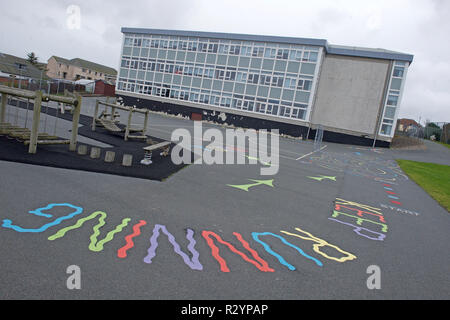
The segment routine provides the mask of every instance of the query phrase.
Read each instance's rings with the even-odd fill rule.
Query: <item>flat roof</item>
[[[122,33],[131,34],[146,34],[170,36],[198,37],[229,40],[254,41],[290,44],[318,46],[324,47],[327,53],[331,54],[351,56],[393,60],[412,62],[414,57],[413,55],[381,49],[366,48],[334,45],[329,44],[327,40],[323,39],[303,38],[259,35],[243,34],[228,33],[176,30],[157,29],[141,28],[133,28],[123,27],[121,30]]]

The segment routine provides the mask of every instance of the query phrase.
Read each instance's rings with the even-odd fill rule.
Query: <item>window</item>
[[[259,79],[259,75],[257,74],[249,74],[248,77],[248,83],[250,83],[257,84]]]
[[[264,48],[262,47],[254,47],[253,49],[252,56],[255,57],[263,57],[264,52]]]
[[[309,80],[299,79],[297,89],[302,90],[309,91],[311,90],[312,82],[313,81]]]
[[[178,42],[173,40],[169,41],[169,48],[172,49],[177,49],[177,46]]]
[[[272,86],[282,87],[283,85],[284,81],[283,77],[277,76],[273,76],[272,79]]]
[[[289,54],[289,50],[287,49],[278,49],[277,56],[278,59],[288,59]]]
[[[130,65],[130,60],[122,59],[121,66],[121,67],[126,68],[128,68]]]
[[[213,78],[214,76],[214,69],[212,68],[205,68],[204,72],[204,76],[208,78]]]
[[[264,57],[267,58],[275,58],[276,54],[276,49],[272,48],[266,48],[265,50]]]
[[[302,57],[302,51],[300,50],[290,50],[289,57],[290,61],[291,60],[301,61]]]
[[[381,134],[386,135],[390,135],[391,133],[392,127],[391,125],[383,124],[381,130]]]
[[[128,37],[126,37],[125,40],[124,45],[127,46],[132,46],[133,42],[133,39]]]
[[[218,49],[218,44],[214,43],[210,43],[209,45],[208,43],[208,52],[211,53],[217,53]]]
[[[242,46],[241,49],[241,55],[246,56],[251,56],[252,54],[252,48],[249,46]]]
[[[160,40],[160,46],[163,48],[167,49],[169,44],[169,41],[167,40]]]
[[[215,73],[215,77],[216,79],[220,79],[223,80],[225,75],[225,71],[223,70],[216,70]]]
[[[264,103],[257,102],[255,106],[255,112],[266,113],[266,104]]]
[[[197,42],[192,42],[191,40],[188,44],[188,51],[197,51]]]
[[[394,119],[395,115],[396,108],[394,107],[386,107],[385,113],[384,116],[385,118]]]
[[[136,38],[135,40],[134,38],[134,43],[133,43],[135,47],[140,47],[142,43],[142,39],[138,38]]]
[[[229,47],[229,46],[224,44],[220,44],[218,49],[218,53],[220,53],[224,54],[228,53]]]
[[[251,101],[244,100],[242,105],[242,109],[244,110],[253,111],[254,103],[255,102]]]
[[[398,96],[393,95],[389,95],[388,98],[387,104],[393,106],[397,106],[398,100]]]
[[[208,52],[208,43],[206,43],[200,42],[199,45],[199,51],[204,52]]]
[[[393,72],[393,76],[396,77],[403,78],[404,72],[404,67],[395,67]]]
[[[193,73],[193,66],[186,66],[184,69],[184,74],[187,75],[192,75]]]
[[[199,102],[206,104],[207,104],[209,103],[209,99],[211,97],[207,94],[200,94]]]
[[[286,78],[284,82],[284,87],[287,88],[291,89],[295,89],[296,83],[297,82],[296,79],[290,78]]]
[[[247,80],[247,73],[243,72],[237,72],[236,75],[236,80],[237,82],[241,82],[245,83]]]
[[[235,55],[239,55],[240,51],[240,46],[236,45],[231,45],[230,48],[229,53]]]
[[[225,74],[225,80],[235,80],[236,74],[236,72],[234,71],[226,71]]]
[[[139,64],[139,69],[142,70],[146,70],[147,68],[147,62],[144,62],[140,61]]]
[[[155,39],[152,39],[150,43],[150,47],[154,48],[158,48],[159,46],[159,40]]]
[[[271,83],[271,79],[273,78],[269,75],[261,75],[260,80],[260,84],[265,85],[270,85]]]
[[[318,54],[317,52],[304,51],[302,60],[308,62],[317,62]]]
[[[195,67],[194,70],[194,75],[198,77],[204,76],[203,75],[203,68],[199,67]]]

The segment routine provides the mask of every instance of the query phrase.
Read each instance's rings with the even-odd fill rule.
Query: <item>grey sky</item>
[[[118,69],[122,35],[120,31],[121,27],[137,27],[239,33],[316,38],[326,39],[333,44],[381,48],[413,54],[415,58],[408,75],[400,116],[416,119],[450,122],[450,63],[449,58],[450,0],[320,0],[314,1],[292,0],[158,0],[137,1],[95,0],[88,1],[64,0],[2,1],[0,15],[0,51],[24,57],[27,52],[34,51],[43,62],[53,55],[69,58],[78,57],[110,66]],[[68,5],[78,5],[81,9],[81,30],[69,30],[66,25]]]

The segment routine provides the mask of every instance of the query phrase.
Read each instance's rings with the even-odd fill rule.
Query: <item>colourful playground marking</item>
[[[275,269],[269,266],[268,262],[262,259],[256,248],[252,248],[242,235],[236,232],[232,233],[236,238],[249,253],[251,257],[228,242],[211,230],[203,230],[201,233],[207,244],[211,249],[212,256],[219,264],[221,272],[230,272],[226,261],[219,253],[219,247],[214,243],[214,239],[247,262],[253,265],[261,272],[275,272]],[[94,225],[88,248],[92,251],[97,253],[104,250],[104,245],[110,242],[129,225],[131,218],[123,218],[122,222],[109,231],[103,239],[99,240],[100,229],[106,225],[107,213],[102,211],[96,211],[85,217],[79,219],[73,225],[60,229],[46,239],[54,241],[65,237],[67,233],[81,228],[88,221],[97,219],[98,223]],[[147,253],[142,262],[150,265],[157,254],[158,240],[161,230],[172,245],[175,253],[182,257],[183,261],[191,270],[202,271],[203,267],[199,259],[200,253],[195,249],[196,243],[193,229],[186,228],[187,233],[186,238],[188,242],[187,249],[189,254],[184,253],[175,238],[164,225],[155,224]],[[331,261],[340,263],[355,260],[356,256],[300,228],[294,228],[299,234],[281,231],[281,233],[306,241],[313,242],[312,248],[314,252]],[[323,262],[308,254],[299,246],[289,242],[282,236],[271,232],[251,232],[252,237],[255,242],[261,244],[265,251],[277,258],[278,262],[290,270],[296,270],[295,266],[285,260],[280,252],[275,252],[268,243],[259,238],[268,236],[280,240],[282,244],[296,251],[304,258],[313,262],[317,267],[324,267]],[[141,234],[141,228],[148,223],[144,220],[140,220],[132,226],[132,233],[125,237],[126,244],[116,251],[119,259],[127,258],[127,252],[134,247],[134,242]],[[61,204],[51,204],[45,207],[34,210],[29,212],[45,219],[51,218],[52,214],[45,214],[41,211],[64,206],[76,210],[69,215],[62,217],[66,220],[83,212],[83,208],[66,203]],[[27,229],[6,223],[11,220],[4,220],[3,227],[20,233],[40,233],[58,224],[53,223],[53,225],[45,224],[41,228]],[[321,247],[328,247],[338,252],[337,256],[332,255],[327,249],[327,253],[321,251]],[[264,184],[271,184],[267,180]]]
[[[326,179],[334,181],[337,181],[335,176],[324,176],[314,177],[310,177],[308,176],[307,178],[319,181],[325,180]]]
[[[273,185],[274,179],[268,180],[259,180],[247,179],[250,181],[256,182],[252,184],[238,185],[233,185],[227,184],[227,186],[228,186],[242,190],[248,192],[250,188],[261,185],[265,185],[269,186],[273,188],[275,186]]]
[[[353,231],[357,234],[368,239],[378,241],[384,241],[386,232],[388,231],[388,227],[381,211],[381,209],[351,201],[338,198],[336,197],[335,206],[331,220],[339,223],[353,227]],[[356,225],[341,219],[348,219],[348,218],[356,220]],[[368,227],[376,225],[380,230],[375,231]],[[378,221],[375,221],[371,219],[362,218],[363,216],[367,216],[367,218],[376,217]],[[360,227],[364,224],[367,227]]]

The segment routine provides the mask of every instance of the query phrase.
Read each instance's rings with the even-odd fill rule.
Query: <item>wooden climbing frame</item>
[[[60,96],[42,93],[41,91],[32,91],[21,89],[11,88],[6,86],[0,85],[1,102],[0,107],[0,134],[5,134],[24,142],[29,148],[28,152],[33,154],[37,152],[37,144],[69,144],[69,151],[76,151],[77,138],[78,134],[78,128],[81,110],[82,102],[81,96],[77,94],[70,96]],[[39,129],[41,110],[43,101],[52,101],[62,103],[73,107],[72,131],[71,140],[64,140],[46,133],[39,133]],[[32,129],[22,128],[5,122],[6,107],[8,96],[25,98],[34,101],[32,125]]]
[[[133,107],[122,106],[117,104],[114,104],[98,100],[97,99],[92,122],[92,131],[95,131],[97,124],[103,127],[107,130],[114,133],[123,132],[124,134],[124,140],[128,142],[128,139],[147,139],[146,132],[148,124],[150,110],[144,110]],[[128,118],[126,127],[123,129],[117,125],[119,121],[117,119],[120,115],[116,111],[116,109],[128,111]],[[140,113],[145,115],[143,127],[138,127],[131,123],[133,113]],[[105,105],[105,110],[99,114],[100,105]],[[111,108],[111,112],[107,112],[107,107]],[[135,134],[140,132],[140,135]]]

